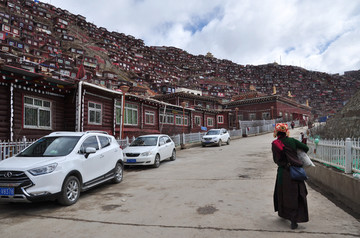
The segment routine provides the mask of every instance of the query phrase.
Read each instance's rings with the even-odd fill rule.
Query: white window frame
[[[224,116],[222,115],[218,115],[217,118],[218,124],[224,124]]]
[[[256,120],[256,113],[249,113],[249,120]]]
[[[285,112],[285,120],[288,120],[289,118],[289,116],[287,112]]]
[[[182,122],[182,116],[180,115],[176,115],[175,120],[175,125],[183,125]]]
[[[95,125],[102,125],[102,104],[97,103],[92,101],[89,101],[88,104],[88,124]],[[91,114],[94,113],[95,113],[95,118],[94,116],[95,121],[92,121],[91,118]],[[97,120],[97,116],[99,113],[99,120]],[[95,106],[90,106],[90,104],[92,104]],[[98,107],[99,105],[100,107],[100,108]]]
[[[24,96],[23,103],[24,107],[23,112],[23,126],[24,128],[35,129],[52,129],[52,102],[47,100],[30,96]],[[32,124],[33,125],[27,124],[27,119],[26,117],[28,109],[36,111],[36,123]],[[47,124],[49,125],[40,125],[42,124],[41,119],[41,112],[48,112],[45,114],[49,114],[44,116],[48,117],[47,119]]]
[[[195,116],[194,119],[195,125],[197,126],[201,126],[201,116]]]
[[[185,118],[181,115],[176,115],[175,120],[176,125],[181,126],[183,125],[186,126],[188,125],[188,118],[186,115]]]
[[[214,126],[214,118],[211,117],[207,117],[207,126],[212,127]]]
[[[120,125],[121,119],[122,110],[121,109],[121,102],[122,104],[121,100],[116,100],[115,105],[115,120],[117,125]]]
[[[172,113],[167,113],[166,116],[166,124],[174,125],[175,121],[174,118],[174,114]]]
[[[124,121],[124,125],[134,125],[134,126],[138,125],[138,106],[134,104],[126,103],[125,104]],[[128,120],[131,118],[131,121]]]
[[[145,111],[145,124],[150,125],[155,125],[155,112],[153,111]]]
[[[170,113],[166,113],[165,116],[165,121],[163,121],[163,118],[164,114],[160,114],[160,123],[172,125],[174,125],[174,114]]]
[[[270,118],[270,112],[263,112],[262,115],[262,119],[269,120]]]

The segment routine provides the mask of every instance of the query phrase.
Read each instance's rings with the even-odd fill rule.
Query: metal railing
[[[27,140],[25,137],[21,140],[15,141],[9,142],[11,141],[0,141],[0,161],[6,159],[15,155],[19,153],[24,149],[35,141],[36,140]]]
[[[261,125],[257,126],[250,126],[241,128],[237,130],[233,129],[228,131],[231,137],[246,136],[254,135],[262,133],[271,132],[274,130],[274,125],[271,123],[275,123],[274,119],[269,121],[262,120]],[[6,159],[19,153],[28,146],[36,140],[27,140],[25,137],[21,140],[12,142],[6,141],[8,142],[0,142],[0,160]],[[201,139],[205,132],[196,132],[198,133],[180,134],[170,136],[175,143],[176,146],[180,146],[181,144],[185,144],[196,143],[201,142]],[[126,147],[136,138],[134,137],[127,137],[124,139],[116,139],[122,149]],[[251,125],[250,122],[246,125]]]
[[[360,173],[360,138],[354,139],[347,138],[346,140],[329,140],[313,139],[308,141],[308,145],[310,149],[308,153],[312,159],[319,162],[336,167],[342,170],[346,173],[350,173],[354,172],[356,173]]]

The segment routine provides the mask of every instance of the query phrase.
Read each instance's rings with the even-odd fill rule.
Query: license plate
[[[136,163],[136,159],[127,159],[127,162],[130,163]]]
[[[6,188],[0,187],[0,195],[14,196],[14,188]]]

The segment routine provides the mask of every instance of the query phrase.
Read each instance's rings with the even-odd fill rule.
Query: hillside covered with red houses
[[[33,73],[37,73],[72,84],[79,80],[83,80],[114,90],[125,84],[131,87],[129,93],[140,95],[151,96],[158,94],[173,93],[178,86],[201,91],[203,96],[210,96],[220,99],[225,103],[230,101],[237,95],[254,91],[267,95],[273,94],[290,98],[301,104],[307,104],[313,109],[312,114],[320,116],[328,115],[340,110],[343,106],[360,87],[360,71],[347,72],[343,75],[331,75],[326,73],[311,71],[298,67],[274,63],[256,66],[252,65],[239,65],[228,60],[215,58],[209,53],[205,55],[193,55],[181,49],[164,46],[146,46],[143,40],[118,32],[109,32],[106,28],[87,22],[86,16],[72,14],[68,11],[49,4],[27,0],[0,0],[0,54],[1,64],[24,69]]]

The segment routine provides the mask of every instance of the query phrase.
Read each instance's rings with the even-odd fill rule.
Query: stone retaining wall
[[[318,187],[326,193],[329,193],[335,197],[335,199],[339,201],[355,212],[356,214],[360,214],[360,179],[355,178],[350,174],[345,174],[344,172],[336,170],[335,168],[328,167],[320,163],[314,162],[316,166],[306,168],[306,171],[309,178],[307,182],[312,183]]]

